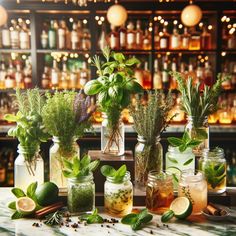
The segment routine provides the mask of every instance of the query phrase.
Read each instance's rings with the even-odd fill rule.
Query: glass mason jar
[[[114,129],[111,128],[107,125],[109,124],[108,117],[104,112],[102,115],[103,119],[101,127],[101,151],[106,154],[112,155],[119,156],[123,155],[125,151],[125,131],[124,124],[120,118],[119,122]]]
[[[165,159],[165,163],[166,171],[173,174],[173,178],[174,188],[176,191],[178,187],[178,182],[180,177],[181,171],[188,169],[196,170],[195,169],[195,157],[193,153],[191,148],[187,148],[184,152],[180,152],[178,147],[174,147],[170,145],[168,147],[168,151],[166,154]]]
[[[50,181],[55,183],[59,188],[66,188],[67,186],[67,181],[62,172],[63,166],[63,159],[65,158],[68,160],[72,160],[73,156],[78,156],[78,158],[80,154],[80,150],[75,138],[74,137],[71,149],[72,150],[67,151],[61,146],[59,138],[54,136],[52,140],[53,140],[53,144],[50,148],[49,152],[50,160]]]
[[[202,156],[199,161],[199,168],[205,175],[208,185],[208,192],[213,193],[221,193],[225,192],[226,188],[226,171],[227,167],[226,164],[226,160],[224,156],[224,150],[221,148],[216,148],[212,150],[206,149],[204,149],[203,152]]]
[[[202,143],[197,146],[198,147],[193,148],[193,153],[194,153],[196,157],[200,157],[202,154],[203,149],[208,148],[209,148],[209,130],[208,119],[206,116],[203,120],[199,120],[198,117],[191,116],[187,116],[187,123],[185,127],[185,131],[187,131],[192,139],[194,139],[202,141]]]
[[[160,214],[162,214],[169,209],[171,203],[174,199],[173,179],[171,173],[163,172],[159,173],[155,171],[151,171],[148,175],[148,178],[146,190],[146,206],[149,211],[153,213]]]
[[[155,171],[159,174],[162,170],[163,162],[163,149],[161,144],[160,143],[160,138],[159,136],[156,138],[154,143],[148,143],[146,139],[143,137],[138,135],[138,142],[135,147],[135,182],[139,188],[145,188],[147,179],[148,179],[148,173],[151,171]]]
[[[34,148],[30,147],[23,146],[19,144],[18,147],[18,155],[14,163],[14,186],[21,189],[26,190],[29,184],[30,184],[37,181],[39,185],[40,184],[44,183],[44,162],[39,152],[40,151],[39,147]]]
[[[206,181],[203,173],[199,171],[197,172],[191,169],[182,172],[179,183],[178,188],[178,197],[184,196],[188,198],[192,202],[193,208],[192,215],[200,215],[202,210],[207,206],[207,183]]]
[[[86,176],[82,176],[78,178],[68,178],[68,196],[67,200],[68,208],[69,212],[73,215],[83,214],[90,213],[95,209],[95,185],[93,179],[93,173],[91,172]]]
[[[127,170],[127,172],[122,181],[117,183],[113,177],[107,177],[107,178],[104,185],[104,199],[105,211],[109,214],[115,217],[122,217],[130,213],[131,213],[133,206],[133,186],[130,180],[130,174]]]

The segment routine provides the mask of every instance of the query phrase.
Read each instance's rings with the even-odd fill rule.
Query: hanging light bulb
[[[127,19],[127,13],[126,9],[122,6],[118,4],[114,4],[116,5],[112,5],[108,10],[107,14],[107,18],[110,24],[116,26],[120,26],[124,24]]]
[[[187,6],[182,10],[181,15],[181,20],[184,25],[189,27],[197,25],[200,21],[202,17],[202,11],[200,7],[194,4],[192,4],[192,1],[190,1],[190,5]]]
[[[4,25],[7,21],[8,15],[6,9],[0,5],[0,26]]]

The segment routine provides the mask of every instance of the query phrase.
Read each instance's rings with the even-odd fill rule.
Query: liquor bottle
[[[173,89],[177,89],[177,82],[174,76],[171,76],[170,81],[170,89],[175,90]],[[176,72],[177,70],[177,64],[175,58],[173,58],[173,60],[171,64],[171,70],[172,72]]]
[[[170,37],[167,31],[167,28],[165,27],[164,26],[163,31],[160,35],[160,49],[169,49],[169,39]]]
[[[229,80],[224,80],[226,81],[222,82],[222,86],[224,90],[228,90],[232,88],[231,84],[231,80],[227,79]],[[228,70],[227,65],[224,65],[223,72],[221,75],[222,78],[226,77],[225,76],[229,75],[229,71]]]
[[[190,35],[188,32],[188,30],[186,26],[184,29],[184,34],[182,36],[181,44],[182,42],[181,47],[181,49],[186,50],[188,50],[189,49]]]
[[[43,72],[41,81],[41,85],[43,89],[50,89],[51,87],[51,83],[49,75],[49,68],[45,66],[44,68],[44,72]]]
[[[11,43],[11,47],[14,49],[18,49],[19,47],[20,40],[19,37],[19,31],[18,29],[16,20],[12,20],[12,26],[10,32]]]
[[[141,28],[141,21],[139,20],[137,20],[136,25],[136,49],[142,49],[145,44],[145,39],[143,37],[143,32]],[[146,41],[148,39],[147,37]],[[147,41],[146,44],[148,43]]]
[[[144,64],[143,79],[143,85],[144,89],[151,89],[152,87],[152,78],[151,73],[148,67],[148,63],[147,60]]]
[[[40,36],[41,42],[41,46],[44,50],[45,49],[48,47],[48,35],[46,31],[44,30],[42,30],[42,32]]]
[[[111,25],[111,31],[109,35],[109,36],[110,41],[109,39],[110,48],[113,50],[118,50],[119,48],[119,36],[115,29],[115,26]]]
[[[5,24],[2,30],[2,44],[3,48],[10,48],[11,46],[10,30],[9,29],[7,26],[7,24]]]
[[[50,25],[50,27],[48,31],[48,45],[50,49],[56,49],[57,47],[57,33],[55,28],[54,27],[55,23],[54,25],[54,20],[51,20]]]
[[[81,40],[81,49],[87,51],[85,50],[90,50],[91,46],[91,36],[89,30],[89,29],[84,27],[83,30],[83,32]]]
[[[129,22],[127,26],[127,49],[135,49],[136,47],[136,40],[134,28],[134,24],[131,22]]]
[[[84,61],[82,64],[82,69],[80,71],[80,77],[79,81],[80,85],[80,88],[83,88],[86,83],[88,82],[89,78],[89,71],[87,67],[87,63]]]
[[[169,89],[169,85],[170,81],[168,70],[168,64],[167,60],[165,60],[163,65],[162,74],[162,86],[164,90],[168,90]]]
[[[230,49],[236,49],[236,38],[235,33],[229,33],[228,39],[227,42],[227,48]]]
[[[119,36],[118,35],[119,39],[119,49],[123,50],[126,49],[127,39],[127,31],[124,24],[120,27],[120,28],[118,32]]]
[[[160,49],[160,42],[159,29],[158,25],[155,25],[154,32],[154,41],[155,49]]]
[[[82,44],[83,30],[83,25],[81,20],[78,20],[77,25],[78,40],[78,47],[81,48],[82,48]],[[84,27],[85,29],[85,24]]]
[[[99,38],[98,43],[98,47],[101,51],[102,50],[108,45],[106,37],[106,33],[105,26],[103,23],[102,28]]]
[[[30,47],[30,36],[29,31],[25,22],[22,23],[22,28],[21,28],[19,36],[20,42],[20,48],[23,49],[29,49]]]
[[[74,67],[73,65],[72,70],[70,74],[70,85],[69,85],[71,89],[75,89],[78,88],[78,75],[75,65]]]
[[[188,66],[187,78],[188,77],[192,78],[194,84],[196,84],[196,72],[194,71],[194,67],[192,63],[190,62]]]
[[[16,66],[15,79],[16,83],[16,87],[19,88],[23,89],[24,87],[24,77],[23,73],[21,69],[21,65],[18,63]]]
[[[134,72],[134,77],[138,83],[142,86],[143,86],[143,70],[141,68],[141,64],[138,64]]]
[[[69,87],[69,75],[67,70],[67,66],[65,62],[63,62],[62,67],[61,78],[59,86],[61,89],[68,89]]]
[[[72,26],[71,37],[71,49],[74,50],[78,49],[79,47],[79,38],[77,28],[77,24],[74,22]]]
[[[57,66],[57,61],[55,60],[53,60],[53,68],[51,70],[51,81],[52,89],[56,89],[59,88],[60,78],[60,71]]]
[[[162,75],[160,70],[159,67],[158,59],[155,59],[154,64],[154,68],[153,83],[153,88],[156,89],[162,89]]]
[[[236,99],[234,99],[233,102],[233,107],[231,109],[232,114],[234,122],[235,120],[236,122]]]
[[[181,41],[181,40],[180,36],[176,27],[174,27],[173,32],[173,33],[170,37],[170,49],[175,50],[176,50],[180,49]]]
[[[7,185],[9,186],[13,186],[14,184],[14,155],[13,151],[10,151],[8,160],[7,165]]]
[[[57,31],[57,35],[58,49],[66,49],[66,30],[67,32],[66,22],[63,20],[61,20],[59,24],[59,27]]]
[[[213,83],[213,72],[211,66],[209,62],[205,62],[204,78],[204,81],[205,85],[211,86]]]
[[[189,46],[189,50],[200,50],[200,45],[201,47],[200,42],[200,34],[192,28],[190,39]]]
[[[8,69],[7,70],[7,74],[5,80],[5,88],[7,89],[11,89],[16,87],[15,78],[15,68],[13,66],[12,61],[9,61]]]
[[[2,60],[1,64],[0,73],[0,89],[4,89],[5,87],[5,81],[7,73],[5,66],[5,64]]]
[[[211,49],[211,35],[208,31],[207,33],[207,28],[205,27],[204,26],[203,31],[201,35],[201,49],[203,50],[207,50]]]
[[[143,49],[146,50],[151,50],[151,37],[147,28],[145,31],[145,34],[143,38]]]
[[[204,87],[204,70],[202,66],[201,65],[200,61],[197,62],[196,75],[196,84],[197,82],[200,83],[200,89],[201,91]]]
[[[25,61],[24,76],[24,88],[29,89],[27,88],[32,88],[32,69],[31,64],[29,60],[27,60]]]

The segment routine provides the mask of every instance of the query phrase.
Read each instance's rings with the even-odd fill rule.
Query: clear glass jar
[[[194,153],[196,157],[200,157],[202,154],[203,149],[208,148],[209,148],[209,130],[208,119],[206,116],[203,120],[199,120],[198,117],[191,116],[187,116],[187,123],[185,127],[185,131],[187,131],[192,139],[194,139],[202,141],[202,143],[193,149],[193,153]]]
[[[193,153],[191,148],[187,148],[184,152],[180,152],[178,147],[174,147],[170,145],[168,147],[168,151],[166,154],[165,159],[165,163],[166,171],[173,174],[173,178],[174,188],[176,191],[178,187],[178,182],[180,177],[181,171],[188,169],[196,170],[195,169],[195,157]]]
[[[19,143],[18,148],[18,155],[14,163],[14,186],[21,189],[26,190],[29,184],[30,184],[37,181],[39,185],[40,184],[44,183],[44,162],[39,152],[40,151],[39,147],[34,148],[30,147],[22,146]]]
[[[104,185],[104,199],[105,211],[109,214],[115,217],[122,217],[130,213],[131,213],[133,206],[133,186],[130,180],[130,174],[127,170],[127,172],[122,181],[120,182],[116,182],[114,178],[110,177],[107,177],[107,178]]]
[[[95,209],[95,185],[93,179],[93,174],[91,171],[88,176],[84,176],[77,178],[68,178],[68,194],[67,203],[69,212],[73,215],[83,214],[90,213]]]
[[[179,183],[178,188],[178,197],[184,196],[190,198],[188,199],[192,202],[193,208],[192,215],[200,215],[202,210],[207,206],[207,183],[206,181],[203,173],[199,171],[197,172],[191,169],[182,172]]]
[[[108,126],[109,120],[108,122],[108,117],[104,112],[102,115],[103,119],[101,127],[101,151],[106,154],[112,155],[119,156],[123,155],[125,151],[125,129],[123,121],[120,118],[119,122],[115,128],[113,129],[109,127]]]
[[[154,143],[148,143],[146,139],[142,136],[138,136],[138,142],[135,147],[135,182],[139,188],[145,188],[148,177],[148,173],[151,171],[155,171],[159,174],[162,170],[163,164],[163,150],[162,146],[160,142],[160,138],[159,136],[156,138]]]
[[[224,156],[224,150],[221,148],[216,148],[211,150],[207,149],[204,149],[203,152],[202,156],[199,161],[199,168],[205,175],[208,185],[208,192],[213,193],[221,193],[225,192],[226,188],[226,171],[227,169],[226,160]]]
[[[174,195],[173,182],[172,174],[165,172],[163,172],[159,173],[155,171],[151,171],[148,175],[148,178],[146,190],[146,206],[149,211],[153,213],[160,214],[162,214],[169,209],[171,203],[174,199]]]
[[[75,138],[73,140],[72,146],[71,148],[66,150],[61,146],[59,138],[54,136],[52,140],[53,140],[53,144],[50,148],[49,152],[50,160],[50,181],[55,183],[59,188],[66,188],[67,186],[67,181],[62,172],[63,166],[63,159],[65,158],[68,160],[72,160],[73,156],[78,156],[79,159],[80,154],[80,150]]]

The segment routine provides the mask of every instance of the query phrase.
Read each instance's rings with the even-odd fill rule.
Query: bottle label
[[[117,46],[117,38],[113,35],[111,35],[110,40],[110,45],[111,49],[115,49]]]
[[[23,49],[28,49],[29,47],[29,36],[27,32],[21,32],[20,35],[20,48]]]
[[[55,32],[50,30],[48,34],[49,44],[49,48],[55,48],[56,46],[56,33]]]
[[[169,82],[169,76],[167,71],[163,71],[162,74],[162,81],[165,82]]]
[[[10,47],[11,43],[10,42],[10,31],[7,29],[3,29],[2,32],[2,42],[3,46],[8,47]]]
[[[134,34],[132,33],[128,33],[127,36],[127,44],[130,45],[134,44],[135,40]]]
[[[65,47],[65,30],[61,28],[59,29],[58,30],[58,48],[60,49],[64,49]]]
[[[23,79],[23,77],[22,73],[18,72],[15,74],[15,77],[16,83],[21,83]]]
[[[9,78],[5,80],[5,88],[14,88],[15,86],[15,81],[12,79]]]
[[[73,43],[77,43],[79,41],[77,32],[76,31],[72,31],[71,36],[71,42]]]
[[[171,45],[172,49],[173,47],[174,49],[179,47],[179,38],[175,36],[172,36]]]
[[[58,85],[59,81],[59,77],[57,72],[52,72],[51,77],[52,86],[53,85]]]
[[[136,35],[136,43],[137,45],[141,45],[142,43],[142,34],[139,32],[137,32]],[[147,41],[148,41],[149,44],[149,40],[147,38],[145,41],[144,39],[144,45],[146,40]],[[146,41],[146,43],[147,43],[147,42]]]
[[[120,32],[120,45],[121,47],[125,47],[126,45],[126,34],[124,32]]]
[[[12,32],[11,30],[11,43],[13,48],[16,47],[18,47],[19,39],[19,32],[17,30],[13,30]]]
[[[160,48],[163,49],[167,48],[167,39],[163,38],[161,38],[160,41]]]

